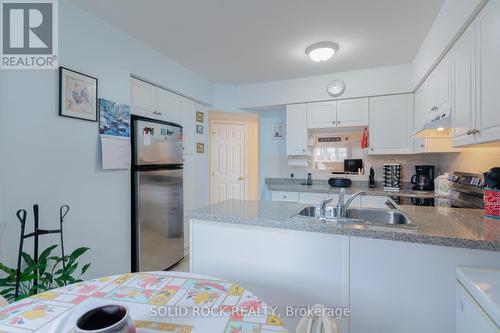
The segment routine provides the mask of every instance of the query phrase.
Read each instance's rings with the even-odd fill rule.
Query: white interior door
[[[211,157],[211,189],[210,202],[213,203],[231,199],[246,199],[247,195],[246,176],[246,132],[247,128],[245,124],[223,123],[213,122],[211,128],[211,147],[210,151]]]

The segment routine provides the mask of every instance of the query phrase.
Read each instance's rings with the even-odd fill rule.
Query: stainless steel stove
[[[390,197],[399,205],[431,206],[438,207],[484,209],[483,193],[484,181],[483,175],[479,174],[466,173],[462,172],[455,172],[447,178],[451,183],[451,194],[447,197],[426,197],[424,192],[423,194],[418,196],[403,196],[395,195]]]

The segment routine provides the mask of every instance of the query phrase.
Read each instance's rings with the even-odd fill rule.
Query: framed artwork
[[[204,143],[197,143],[196,146],[196,152],[199,153],[204,153]]]
[[[199,111],[196,111],[196,122],[200,122],[203,123],[204,121],[204,113]]]
[[[203,134],[204,130],[203,126],[201,125],[196,125],[196,133],[199,134]]]
[[[272,138],[276,140],[283,139],[285,138],[285,124],[283,123],[277,123],[272,125]]]
[[[100,134],[106,135],[126,137],[130,137],[130,108],[128,105],[116,103],[105,99],[99,99],[99,130]]]
[[[97,122],[98,118],[98,99],[97,95],[98,79],[60,66],[59,71],[59,115],[62,116],[75,118],[90,121]]]

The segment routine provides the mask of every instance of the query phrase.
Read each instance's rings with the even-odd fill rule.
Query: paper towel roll
[[[292,167],[308,167],[309,165],[309,160],[307,159],[289,159],[288,161],[288,165]]]

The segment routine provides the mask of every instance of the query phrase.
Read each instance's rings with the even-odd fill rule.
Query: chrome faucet
[[[319,215],[320,219],[326,219],[326,208],[327,204],[328,204],[334,200],[331,198],[327,198],[323,200],[322,200],[320,204],[320,213]]]
[[[388,197],[386,197],[387,201],[386,199],[385,205],[388,206],[392,206],[392,210],[393,209],[397,210],[398,209],[398,205],[392,198]]]
[[[361,195],[365,195],[367,193],[364,191],[359,191],[352,194],[350,198],[344,203],[345,190],[343,187],[340,192],[339,197],[337,204],[335,208],[335,214],[338,219],[345,219],[347,214],[347,210],[352,202],[356,197]]]

